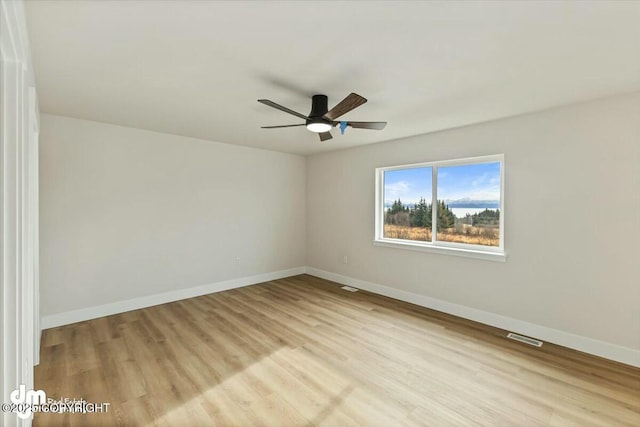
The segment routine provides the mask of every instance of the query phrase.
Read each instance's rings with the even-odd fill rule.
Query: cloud
[[[495,173],[489,173],[485,172],[480,176],[472,180],[471,183],[472,186],[476,187],[484,185],[489,185],[499,183],[499,177],[498,175],[497,177]]]
[[[385,193],[385,200],[396,200],[399,198],[401,199],[409,194],[411,185],[406,181],[399,181],[394,183],[386,184],[384,189]]]
[[[421,198],[430,199],[430,188],[425,189],[423,185],[417,185],[408,181],[398,181],[391,183],[385,184],[384,193],[384,203],[389,204],[396,200],[400,199],[405,204],[413,204],[418,203]]]
[[[474,200],[500,200],[500,189],[499,188],[495,189],[485,189],[478,191],[472,191],[466,196]]]
[[[455,189],[440,187],[439,192],[439,199],[456,200],[466,199],[477,200],[485,200],[490,201],[500,200],[500,186],[497,185],[480,188],[453,188]]]

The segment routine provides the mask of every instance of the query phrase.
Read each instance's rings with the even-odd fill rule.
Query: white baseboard
[[[310,267],[306,267],[307,274],[374,293],[421,306],[513,332],[612,360],[640,368],[640,351],[625,347],[562,331],[485,311],[390,287]]]
[[[96,306],[66,312],[43,316],[41,321],[42,329],[46,329],[129,311],[180,300],[227,290],[279,279],[305,273],[305,267],[298,267],[289,269],[223,281],[209,284],[152,295]]]

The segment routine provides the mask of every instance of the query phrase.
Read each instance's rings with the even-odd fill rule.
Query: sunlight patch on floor
[[[152,421],[146,426],[169,425],[178,425],[190,419],[204,419],[209,418],[217,424],[224,425],[234,424],[239,425],[282,425],[283,420],[287,420],[287,425],[301,425],[339,422],[343,425],[353,424],[353,420],[347,420],[342,416],[335,416],[334,411],[339,408],[355,388],[351,385],[328,373],[327,368],[322,366],[316,358],[298,349],[282,348],[228,377],[218,384],[195,396],[180,406],[172,408]],[[310,379],[320,371],[325,371],[325,380],[321,383]]]

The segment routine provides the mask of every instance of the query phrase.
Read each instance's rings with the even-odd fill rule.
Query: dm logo
[[[20,419],[27,419],[33,414],[34,405],[39,405],[46,404],[47,401],[46,394],[43,390],[26,390],[26,385],[22,384],[15,390],[10,393],[10,401],[15,404],[17,408],[17,414]]]

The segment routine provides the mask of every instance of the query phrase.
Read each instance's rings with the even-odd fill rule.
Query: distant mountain
[[[475,200],[467,198],[462,199],[454,200],[445,200],[445,204],[446,204],[451,208],[485,208],[496,209],[500,207],[500,202],[497,200]]]

